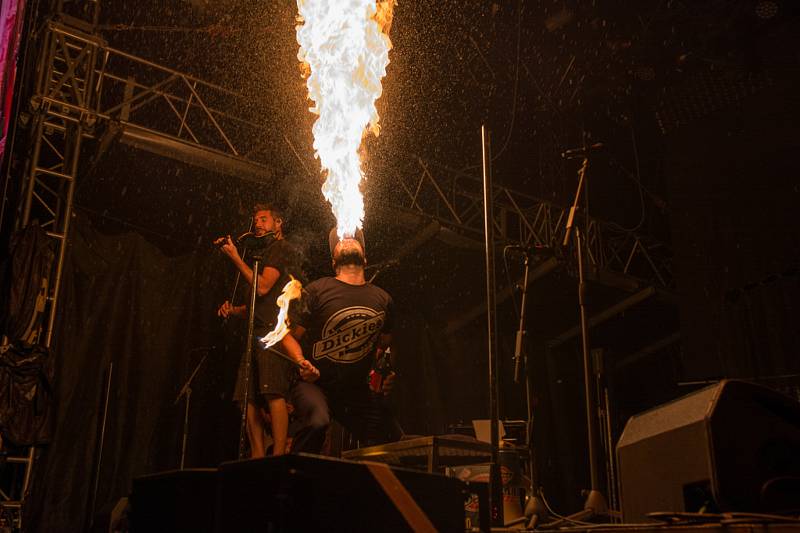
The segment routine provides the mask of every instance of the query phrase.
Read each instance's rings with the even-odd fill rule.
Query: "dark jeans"
[[[384,399],[372,393],[366,385],[343,391],[327,391],[313,383],[298,381],[290,391],[289,398],[294,408],[294,414],[298,421],[300,428],[295,434],[292,444],[292,452],[320,453],[325,442],[326,434],[332,418],[350,431],[363,447],[399,439],[400,431]]]

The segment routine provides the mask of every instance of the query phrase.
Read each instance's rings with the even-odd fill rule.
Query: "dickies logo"
[[[315,343],[313,347],[313,359],[327,358],[337,363],[353,363],[362,359],[374,348],[378,335],[382,329],[385,322],[385,312],[379,312],[367,307],[358,306],[345,308],[331,316],[326,322],[322,330],[321,340]]]

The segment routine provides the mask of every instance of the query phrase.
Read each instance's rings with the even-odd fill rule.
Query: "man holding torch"
[[[382,358],[390,345],[394,314],[393,300],[386,291],[366,281],[364,271],[366,264],[363,232],[357,230],[354,237],[339,239],[334,228],[329,238],[335,277],[325,277],[311,283],[305,289],[299,312],[293,313],[291,334],[286,335],[281,342],[287,353],[296,361],[302,361],[300,370],[301,380],[292,387],[289,397],[302,428],[293,437],[292,452],[319,453],[322,449],[331,418],[335,418],[364,445],[374,444],[399,438],[399,433],[381,399],[390,391],[395,377],[393,372],[382,378],[369,379],[377,360]]]

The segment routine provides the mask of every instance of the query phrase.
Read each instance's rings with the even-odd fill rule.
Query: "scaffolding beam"
[[[471,175],[417,158],[419,174],[401,177],[398,189],[402,207],[422,215],[475,240],[480,240],[483,233],[482,218],[482,194],[480,190],[480,180]],[[651,285],[666,289],[672,288],[674,283],[671,264],[671,251],[667,245],[640,233],[626,231],[611,223],[590,216],[587,221],[579,211],[575,222],[585,229],[587,250],[587,265],[592,272],[610,272],[629,279],[634,286]],[[502,186],[495,186],[493,191],[494,207],[494,226],[500,242],[521,243],[557,250],[561,248],[569,208]],[[574,251],[564,250],[563,257],[571,257]]]

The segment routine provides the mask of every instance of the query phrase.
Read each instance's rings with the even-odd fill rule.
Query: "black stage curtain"
[[[800,100],[797,80],[780,82],[745,101],[737,108],[707,118],[686,131],[669,139],[670,200],[675,214],[671,217],[678,288],[681,304],[682,333],[686,346],[686,380],[700,380],[727,377],[758,380],[770,380],[799,372],[800,336],[797,329],[800,256],[800,227],[797,223],[798,188],[795,176],[796,156],[799,146],[795,125],[800,118]]]
[[[65,260],[56,333],[53,350],[56,360],[56,429],[52,445],[45,450],[35,469],[34,484],[24,512],[28,532],[84,531],[96,512],[111,508],[119,498],[128,494],[132,477],[157,471],[178,468],[183,404],[174,405],[178,391],[219,331],[214,311],[220,300],[220,258],[211,249],[171,258],[137,233],[102,234],[84,217],[76,218]],[[113,362],[104,446],[99,446],[106,378]],[[199,449],[197,432],[217,432],[219,424],[196,412],[191,421],[204,420],[203,428],[192,433],[192,446]],[[212,396],[224,397],[228,387],[217,380]],[[98,471],[97,499],[93,506],[94,479]],[[206,364],[205,373],[214,373],[213,361]],[[207,458],[213,464],[229,457]],[[232,420],[234,429],[236,416],[231,403]],[[235,450],[236,431],[230,438]],[[200,401],[201,408],[208,408],[207,402]],[[102,463],[96,468],[102,450]]]

